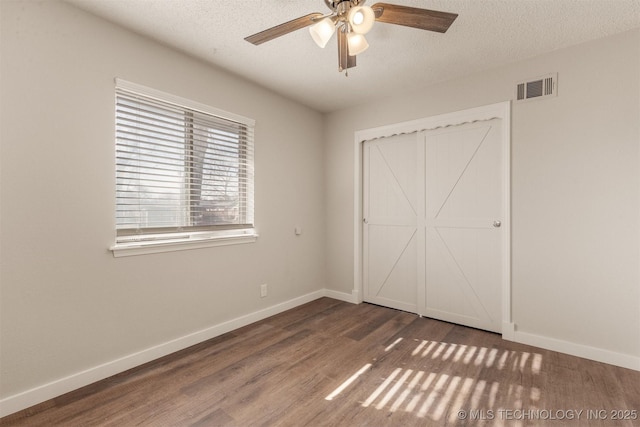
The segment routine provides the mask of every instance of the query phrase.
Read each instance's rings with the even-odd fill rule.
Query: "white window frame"
[[[229,245],[256,242],[258,235],[253,223],[251,227],[174,232],[160,235],[146,234],[139,236],[116,236],[116,241],[110,248],[114,257],[138,255]],[[116,89],[130,92],[152,98],[184,108],[215,116],[219,118],[242,124],[252,130],[255,126],[254,120],[187,99],[121,79],[115,78]],[[249,143],[253,144],[252,138]]]

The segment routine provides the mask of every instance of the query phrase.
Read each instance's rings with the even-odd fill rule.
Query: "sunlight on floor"
[[[345,389],[361,375],[368,370],[371,366],[371,364],[366,364],[358,371],[343,383],[329,395],[324,400],[331,400],[338,395]]]
[[[539,375],[542,367],[542,354],[424,340],[415,340],[415,348],[410,352],[411,358],[409,363],[402,363],[411,367],[396,368],[386,376],[381,378],[375,390],[369,394],[361,388],[363,383],[359,382],[352,388],[351,392],[363,393],[362,406],[390,412],[405,411],[421,418],[427,417],[438,422],[449,414],[450,421],[455,421],[458,409],[469,411],[495,410],[501,407],[521,408],[525,403],[528,407],[535,406],[540,399],[540,390],[535,387],[525,387],[520,384],[487,380],[479,378],[495,376],[492,371],[512,372],[517,381],[525,374]],[[368,363],[327,396],[325,400],[332,400],[336,398],[373,367],[372,363]],[[460,368],[446,369],[449,373],[457,371],[468,371],[474,378],[461,375],[451,375],[437,372],[441,361],[460,364]],[[384,349],[387,353],[403,341],[399,338]]]

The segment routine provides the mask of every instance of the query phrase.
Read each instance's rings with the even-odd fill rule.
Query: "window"
[[[121,249],[135,249],[141,253],[165,251],[167,246],[184,245],[194,247],[225,243],[238,243],[243,239],[255,240],[253,225],[253,120],[235,115],[138,85],[116,79],[116,241],[114,255]]]

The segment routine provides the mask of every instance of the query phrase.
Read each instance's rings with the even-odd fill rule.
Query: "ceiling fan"
[[[319,47],[324,48],[333,33],[337,31],[339,72],[345,71],[356,66],[356,56],[368,49],[368,44],[364,36],[372,27],[375,21],[406,26],[431,31],[442,33],[446,32],[458,15],[453,13],[382,3],[377,3],[370,7],[364,6],[365,0],[323,0],[331,12],[327,14],[313,13],[295,19],[246,37],[245,40],[253,44],[258,45],[294,31],[310,26],[309,30],[313,39]]]

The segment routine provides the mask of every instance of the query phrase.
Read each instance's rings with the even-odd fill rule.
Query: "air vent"
[[[552,73],[547,75],[534,78],[516,85],[516,101],[521,102],[549,97],[553,96],[557,96],[557,73]]]

